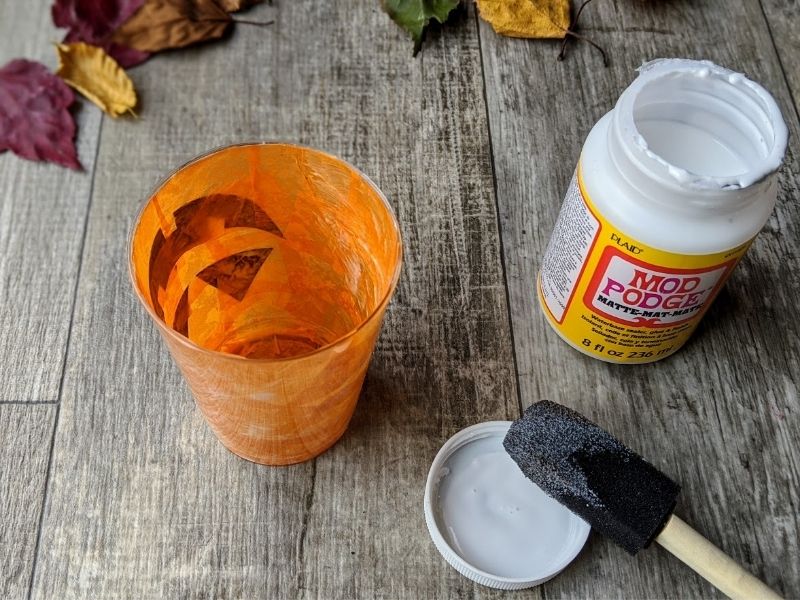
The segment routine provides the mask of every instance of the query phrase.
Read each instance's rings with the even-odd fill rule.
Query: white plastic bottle
[[[777,198],[777,173],[786,150],[787,130],[775,100],[763,87],[734,72],[705,61],[662,59],[642,65],[638,78],[623,92],[614,108],[602,118],[589,133],[544,257],[537,285],[541,306],[550,324],[563,339],[580,351],[603,360],[624,363],[652,362],[672,354],[684,344],[770,214]]]

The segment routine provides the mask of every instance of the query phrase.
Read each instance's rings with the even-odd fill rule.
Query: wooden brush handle
[[[733,560],[678,517],[672,514],[661,533],[656,537],[656,541],[730,598],[746,600],[781,600],[780,596],[758,579],[745,570]]]

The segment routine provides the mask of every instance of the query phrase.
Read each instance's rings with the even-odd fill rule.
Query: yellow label
[[[591,202],[578,170],[571,183],[545,254],[537,285],[538,294],[544,311],[551,325],[570,344],[587,354],[604,360],[623,363],[638,363],[654,361],[673,353],[684,344],[749,246],[750,241],[734,249],[710,255],[687,255],[670,253],[649,246],[625,234],[606,220]]]

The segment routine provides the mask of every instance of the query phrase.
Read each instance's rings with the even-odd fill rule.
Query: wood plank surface
[[[800,284],[798,121],[760,6],[747,1],[594,2],[582,16],[583,32],[608,49],[612,66],[604,69],[599,55],[586,44],[571,48],[567,60],[557,63],[558,43],[500,38],[483,22],[480,27],[501,226],[521,393],[524,405],[545,397],[567,404],[607,427],[684,486],[676,512],[786,597],[800,597],[800,471],[800,411],[798,389],[800,326],[795,316]],[[549,328],[534,296],[536,273],[582,145],[592,125],[611,107],[643,61],[662,56],[702,57],[750,74],[773,92],[784,110],[792,142],[781,177],[782,185],[777,208],[752,249],[690,343],[672,358],[647,366],[612,366],[584,356],[565,345]],[[719,594],[660,548],[648,549],[635,559],[593,534],[581,557],[565,573],[543,587],[546,597],[589,597],[670,598],[715,597]]]
[[[0,511],[0,598],[11,600],[27,598],[34,559],[36,542],[46,482],[46,474],[57,407],[50,405],[1,404],[0,409]]]
[[[78,129],[77,140],[78,154],[85,171],[77,172],[56,165],[26,161],[8,151],[0,155],[0,401],[53,402],[57,400],[67,342],[86,214],[88,207],[96,147],[102,114],[92,105],[79,99],[73,109]],[[63,36],[50,23],[49,0],[32,0],[28,2],[0,2],[0,67],[15,57],[37,60],[54,69],[57,63],[52,43]]]
[[[449,568],[430,542],[423,519],[422,494],[430,462],[444,441],[457,430],[476,422],[517,416],[518,407],[493,189],[475,14],[463,14],[443,36],[431,35],[420,58],[411,58],[411,43],[375,4],[356,0],[321,3],[310,0],[258,6],[246,18],[277,21],[268,29],[241,26],[225,43],[158,56],[131,73],[143,100],[140,120],[108,123],[103,129],[47,503],[32,598],[405,598],[481,596],[486,592]],[[256,139],[285,139],[319,147],[352,161],[377,182],[397,211],[406,247],[404,270],[351,427],[339,444],[316,461],[285,468],[258,467],[229,455],[206,428],[182,380],[132,292],[127,277],[126,236],[142,200],[161,177],[192,156],[224,143]]]
[[[782,71],[787,81],[794,104],[796,113],[800,114],[800,36],[798,32],[798,23],[800,23],[800,2],[796,0],[760,0]]]

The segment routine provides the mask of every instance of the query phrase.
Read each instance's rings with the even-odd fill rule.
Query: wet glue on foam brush
[[[773,210],[777,193],[777,173],[786,150],[787,129],[775,100],[764,88],[742,75],[703,60],[661,59],[642,65],[637,79],[623,92],[613,110],[600,119],[588,136],[541,265],[537,288],[542,308],[552,328],[573,347],[595,358],[620,363],[652,362],[672,354],[684,344]]]

